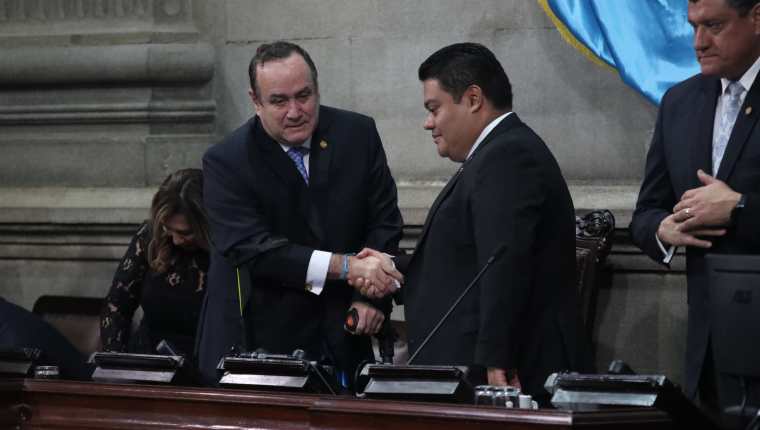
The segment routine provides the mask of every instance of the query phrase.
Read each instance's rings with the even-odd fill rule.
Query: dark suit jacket
[[[576,368],[578,355],[579,318],[575,282],[575,236],[574,209],[567,186],[556,161],[541,139],[512,112],[492,131],[444,188],[430,209],[421,238],[406,270],[406,285],[402,288],[409,338],[409,351],[414,351],[500,244],[506,244],[506,250],[490,268],[419,355],[414,364],[442,364],[475,365],[482,376],[484,367],[517,368],[524,391],[536,395],[544,395],[543,384],[550,372]]]
[[[0,346],[19,348],[35,348],[40,349],[42,353],[37,365],[57,365],[62,378],[67,378],[84,380],[90,378],[92,370],[86,363],[86,358],[56,329],[38,316],[14,304],[8,302],[0,297]]]
[[[356,252],[366,246],[391,252],[396,251],[401,234],[402,220],[397,204],[397,193],[373,119],[362,115],[322,105],[317,129],[312,137],[310,157],[310,186],[306,186],[292,161],[277,143],[268,136],[256,117],[206,152],[203,160],[204,180],[204,201],[208,212],[213,244],[207,297],[200,336],[200,366],[206,377],[211,378],[219,358],[241,339],[239,319],[240,313],[235,266],[243,267],[241,277],[250,276],[251,296],[243,298],[249,350],[263,348],[270,352],[289,353],[299,347],[316,360],[325,354],[349,372],[357,362],[371,355],[369,338],[347,334],[342,327],[350,303],[360,297],[346,282],[328,282],[319,297],[306,290],[305,281],[310,257],[314,249],[341,253]]]
[[[660,263],[664,257],[656,242],[655,235],[661,221],[668,216],[685,191],[701,186],[696,173],[699,168],[712,174],[711,157],[715,108],[721,87],[719,78],[697,75],[669,89],[662,100],[654,134],[647,157],[645,175],[630,227],[633,241],[648,255]],[[717,178],[724,181],[734,190],[748,195],[748,206],[738,217],[736,226],[731,227],[725,237],[714,240],[710,252],[753,254],[760,253],[760,169],[760,130],[756,126],[760,111],[760,85],[756,80],[745,98],[717,174]],[[686,251],[689,312],[684,390],[688,396],[694,397],[709,342],[710,323],[708,319],[706,277],[703,259],[706,251],[689,247]],[[749,106],[755,107],[747,115],[745,109]]]

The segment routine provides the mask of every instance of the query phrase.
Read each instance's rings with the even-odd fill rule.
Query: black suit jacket
[[[415,360],[415,364],[443,364],[474,365],[482,377],[484,367],[517,368],[525,392],[537,395],[544,395],[543,384],[550,372],[572,369],[578,366],[579,321],[577,292],[575,288],[575,236],[574,209],[568,189],[557,162],[541,139],[512,112],[491,132],[440,193],[430,210],[418,245],[406,268],[406,284],[403,288],[410,352],[414,351],[500,244],[506,244],[506,250],[484,275]]]
[[[312,137],[310,156],[310,186],[305,185],[293,162],[276,142],[267,135],[256,117],[206,152],[203,160],[204,178],[204,201],[208,212],[213,244],[208,289],[200,337],[200,366],[206,377],[212,378],[217,361],[232,345],[240,344],[240,308],[235,267],[242,267],[241,276],[250,278],[251,294],[243,299],[249,349],[263,348],[270,352],[285,353],[301,348],[314,359],[329,358],[348,371],[371,353],[369,338],[347,334],[342,327],[350,303],[361,297],[344,282],[328,282],[319,296],[306,290],[305,279],[311,254],[314,249],[341,253],[356,252],[366,246],[391,252],[396,252],[403,222],[397,205],[397,193],[373,119],[362,115],[322,105],[317,129]]]
[[[724,181],[734,190],[748,195],[748,207],[739,214],[735,224],[724,237],[714,240],[710,252],[752,254],[760,253],[760,150],[760,130],[756,126],[760,111],[760,86],[756,80],[746,97],[735,124],[717,174],[712,171],[711,161],[714,118],[717,100],[721,89],[720,78],[697,75],[669,89],[662,100],[655,130],[647,157],[645,174],[630,227],[633,241],[648,255],[660,263],[664,256],[656,242],[655,235],[661,221],[668,216],[685,191],[701,186],[696,173],[699,168]],[[707,309],[708,300],[703,258],[705,250],[688,247],[686,251],[689,314],[684,388],[687,395],[694,398],[709,343],[710,324]]]
[[[8,302],[0,297],[0,346],[16,348],[37,348],[43,352],[36,365],[57,365],[62,378],[67,378],[85,380],[90,378],[92,370],[86,363],[86,359],[59,331],[38,316],[14,304]]]

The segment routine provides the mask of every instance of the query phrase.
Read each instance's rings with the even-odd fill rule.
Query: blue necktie
[[[741,96],[745,90],[739,82],[734,81],[727,85],[724,103],[718,128],[718,132],[714,140],[712,153],[713,175],[717,175],[719,167],[741,106]]]
[[[309,152],[309,148],[300,147],[292,147],[288,149],[287,154],[291,159],[307,185],[309,184],[309,176],[305,166],[304,159],[305,154]]]

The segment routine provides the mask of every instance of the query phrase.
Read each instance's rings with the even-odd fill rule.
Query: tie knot
[[[288,149],[288,153],[291,154],[299,156],[301,158],[306,155],[309,151],[309,149],[302,146],[293,146]]]
[[[732,98],[740,96],[744,91],[745,90],[741,83],[737,81],[734,81],[730,82],[726,89],[727,94]]]

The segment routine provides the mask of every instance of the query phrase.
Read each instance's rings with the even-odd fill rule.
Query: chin
[[[310,138],[313,132],[298,132],[291,135],[284,136],[285,140],[292,145],[300,145]]]
[[[707,76],[716,76],[720,77],[722,75],[715,68],[709,67],[701,67],[700,70],[701,74]]]
[[[708,62],[706,63],[700,63],[700,71],[703,75],[710,76],[723,76],[725,71],[721,69],[718,65]]]

